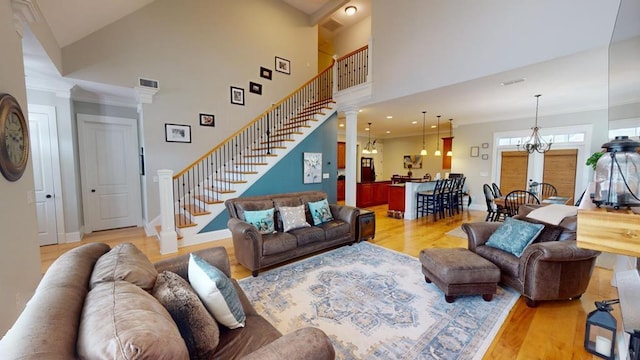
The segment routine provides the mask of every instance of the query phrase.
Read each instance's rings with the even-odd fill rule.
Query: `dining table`
[[[543,204],[568,204],[571,199],[571,197],[552,196],[550,197],[545,199],[540,202]],[[496,206],[504,208],[505,206],[505,196],[501,196],[503,197],[498,197],[494,198],[494,202]]]

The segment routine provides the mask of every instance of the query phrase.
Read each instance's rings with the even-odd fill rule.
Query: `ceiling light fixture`
[[[427,152],[425,144],[425,127],[426,111],[422,111],[423,115],[423,119],[422,136],[422,150],[420,151],[420,155],[426,156],[427,154]]]
[[[375,144],[376,140],[375,139],[372,143],[371,138],[371,124],[373,123],[368,123],[369,127],[367,128],[368,132],[368,141],[362,151],[362,154],[377,154],[377,149],[375,148]]]
[[[452,126],[452,120],[454,119],[449,119],[450,127],[450,138],[453,139]],[[451,157],[452,157],[453,153],[451,148],[450,150],[447,151],[446,156]],[[452,142],[451,145],[452,147]]]
[[[354,6],[349,6],[345,8],[345,12],[347,16],[352,16],[356,14],[357,10],[358,9]]]
[[[536,110],[535,121],[532,134],[525,142],[524,144],[518,144],[517,147],[519,151],[525,151],[531,154],[532,152],[544,153],[550,150],[552,143],[545,139],[539,134],[538,119],[538,108],[539,98],[542,94],[537,94],[539,95],[535,95],[536,99]]]
[[[435,153],[433,154],[436,156],[441,156],[441,151],[439,149],[439,139],[440,141],[439,134],[439,121],[441,116],[439,115],[436,117],[438,118],[437,125],[437,149]]]

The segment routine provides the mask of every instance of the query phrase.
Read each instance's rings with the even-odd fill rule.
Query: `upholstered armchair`
[[[532,210],[539,207],[535,205],[522,205],[516,218],[529,222],[545,224],[544,229],[532,243],[526,247],[522,255],[518,257],[500,249],[486,245],[489,238],[503,224],[494,222],[463,223],[462,228],[468,236],[468,246],[469,250],[489,260],[499,267],[501,272],[501,283],[511,287],[524,295],[528,307],[534,307],[538,305],[539,301],[577,299],[585,292],[592,274],[596,259],[600,252],[576,247],[576,238],[577,216],[567,216],[557,225],[542,222],[526,217]]]

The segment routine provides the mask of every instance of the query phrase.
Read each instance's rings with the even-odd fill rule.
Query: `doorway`
[[[78,114],[78,131],[81,167],[85,233],[96,231],[133,226],[141,226],[142,222],[139,173],[137,123],[136,119],[121,118],[83,114]]]
[[[55,107],[29,104],[28,109],[31,154],[34,180],[34,198],[36,209],[38,239],[40,246],[63,243],[65,231],[64,226],[63,203],[57,133],[57,121]]]

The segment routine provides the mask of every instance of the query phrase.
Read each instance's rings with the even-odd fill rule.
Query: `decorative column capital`
[[[32,0],[11,0],[11,4],[13,12],[14,21],[14,25],[18,34],[22,37],[24,33],[24,27],[27,23],[32,22],[37,22],[42,19],[42,15],[40,10],[36,2]]]

